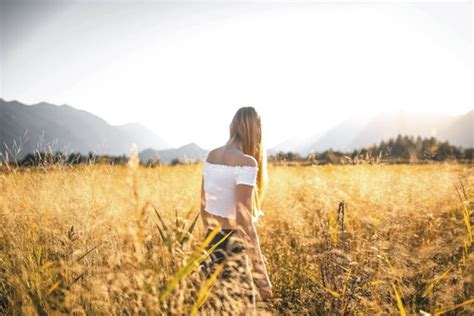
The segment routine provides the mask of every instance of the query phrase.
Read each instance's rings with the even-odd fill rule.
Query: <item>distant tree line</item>
[[[46,165],[62,164],[73,165],[96,164],[103,164],[120,165],[124,164],[128,161],[128,157],[125,155],[118,156],[102,155],[98,155],[91,153],[87,154],[73,153],[67,155],[60,152],[38,152],[28,154],[21,159],[17,159],[9,163],[24,167],[28,167]]]
[[[292,152],[279,152],[268,157],[271,162],[306,162],[314,164],[321,164],[330,163],[334,164],[357,163],[378,163],[382,162],[389,163],[412,163],[434,161],[444,161],[451,160],[473,162],[474,154],[474,148],[464,148],[453,146],[446,141],[442,142],[433,137],[429,138],[414,137],[398,135],[396,138],[392,138],[387,141],[382,141],[379,145],[375,145],[347,152],[328,150],[319,153],[315,152],[305,156]]]
[[[47,152],[35,151],[37,152],[27,154],[22,159],[6,159],[9,165],[23,167],[33,167],[64,164],[62,165],[89,165],[96,164],[119,165],[124,165],[128,162],[129,157],[125,155],[116,156],[108,155],[98,155],[91,152],[87,154],[75,153],[65,154],[61,152]],[[176,158],[167,163],[165,163],[157,159],[151,159],[144,163],[140,160],[140,164],[149,167],[154,167],[166,164],[173,165],[171,166],[194,163],[199,161],[193,161]],[[1,155],[0,156],[0,166],[2,162]],[[3,159],[3,160],[5,164],[5,159]]]
[[[413,137],[398,135],[398,137],[383,141],[379,144],[348,152],[328,150],[319,153],[313,152],[306,156],[293,152],[279,152],[269,156],[269,161],[275,163],[342,164],[375,163],[414,163],[434,161],[449,161],[474,162],[474,148],[463,148],[450,145],[448,141],[442,142],[432,137],[430,138]],[[59,164],[74,165],[97,164],[122,165],[126,164],[129,158],[125,155],[117,156],[73,153],[67,155],[60,152],[38,152],[28,154],[21,159],[17,159],[8,163],[23,167],[30,167]],[[150,167],[155,167],[164,164],[157,158],[140,164]],[[169,163],[171,166],[184,164],[196,163],[176,158]]]

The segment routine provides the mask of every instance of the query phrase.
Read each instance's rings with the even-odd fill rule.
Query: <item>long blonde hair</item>
[[[267,159],[265,151],[263,148],[261,117],[253,107],[241,107],[235,114],[230,126],[230,139],[239,141],[244,154],[252,156],[256,159],[258,168],[256,187],[252,199],[252,215],[256,218],[262,214],[261,207],[264,192],[266,188],[268,180],[267,167]]]

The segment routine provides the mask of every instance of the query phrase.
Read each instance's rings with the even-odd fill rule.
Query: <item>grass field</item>
[[[264,215],[257,227],[274,289],[274,298],[267,304],[259,303],[260,312],[292,314],[380,314],[447,313],[465,315],[474,314],[474,258],[472,242],[472,229],[474,202],[474,168],[470,165],[433,164],[429,165],[372,165],[288,167],[276,166],[269,168],[269,186],[264,203]],[[146,168],[131,166],[89,166],[77,167],[57,166],[45,169],[4,169],[0,174],[0,314],[161,314],[216,313],[215,308],[239,309],[239,305],[219,306],[217,296],[230,285],[203,283],[194,268],[204,236],[200,218],[189,237],[186,233],[199,211],[201,165]]]

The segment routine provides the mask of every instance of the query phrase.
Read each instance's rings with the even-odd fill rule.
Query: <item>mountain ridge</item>
[[[140,148],[152,147],[163,149],[171,147],[167,142],[146,127],[137,123],[133,123],[115,126],[108,123],[103,119],[89,112],[77,109],[68,105],[56,105],[44,102],[28,105],[15,100],[11,101],[0,99],[0,152],[10,151],[19,143],[22,150],[19,154],[19,158],[36,150],[49,150],[50,146],[55,151],[77,152],[84,154],[88,153],[116,155],[129,154],[133,142]]]
[[[145,148],[140,153],[140,160],[145,161],[158,158],[163,162],[170,162],[174,159],[187,160],[198,160],[205,159],[208,151],[193,143],[174,148],[148,128],[138,123],[130,123],[119,125],[112,125],[102,118],[87,111],[78,109],[66,104],[56,105],[45,102],[27,105],[16,100],[7,101],[0,97],[0,153],[10,150],[21,143],[23,151],[19,154],[19,158],[38,149],[49,152],[49,145],[55,151],[76,152],[84,154],[129,155],[132,144],[136,144],[139,149]],[[474,109],[463,115],[453,116],[437,112],[425,113],[404,111],[382,112],[369,116],[356,115],[340,122],[328,130],[310,135],[288,139],[276,146],[268,149],[268,154],[274,154],[280,151],[291,151],[304,155],[314,152],[321,152],[329,149],[345,151],[366,147],[397,136],[399,134],[426,137],[433,136],[441,140],[447,140],[453,145],[465,147],[474,147]]]
[[[177,148],[161,150],[157,150],[150,148],[144,150],[139,153],[139,158],[142,163],[146,163],[151,160],[158,160],[163,163],[170,163],[177,159],[181,161],[194,161],[207,159],[206,158],[209,151],[200,147],[195,143],[190,143]]]
[[[308,138],[300,143],[307,143],[307,146],[289,146],[283,143],[272,148],[269,152],[275,152],[275,148],[284,147],[288,150],[305,156],[311,152],[320,152],[331,149],[342,151],[351,151],[358,148],[362,148],[373,145],[397,136],[399,134],[426,137],[434,137],[444,141],[448,141],[454,145],[469,148],[474,147],[474,135],[473,131],[474,121],[474,109],[465,114],[457,116],[451,116],[445,113],[435,112],[428,113],[404,111],[382,112],[376,114],[369,118],[353,117],[344,120],[320,135],[312,139]]]

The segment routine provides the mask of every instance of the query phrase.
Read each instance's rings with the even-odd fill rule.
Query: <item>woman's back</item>
[[[254,158],[243,154],[237,150],[228,149],[224,146],[210,152],[204,166],[203,173],[204,179],[203,188],[204,186],[205,206],[204,210],[213,215],[232,220],[236,220],[236,201],[235,196],[236,186],[242,184],[255,187],[258,169],[257,164]]]

